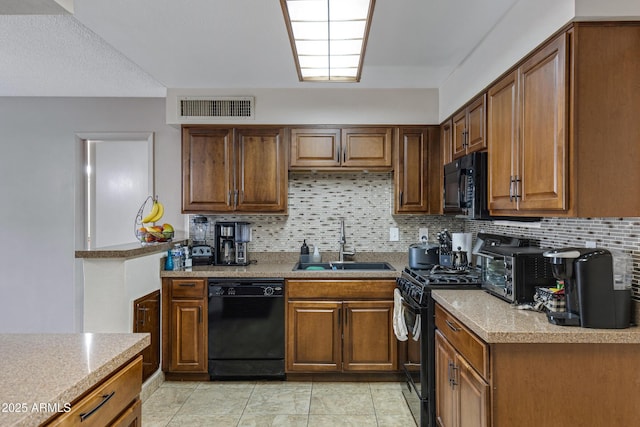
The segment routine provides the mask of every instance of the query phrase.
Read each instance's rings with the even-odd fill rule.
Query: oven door
[[[479,253],[479,257],[481,272],[481,287],[492,294],[508,301],[512,301],[511,288],[511,258],[502,256]]]
[[[425,426],[429,419],[427,401],[428,396],[425,390],[426,385],[424,381],[426,373],[426,363],[422,363],[427,350],[422,348],[428,337],[423,337],[426,325],[421,322],[427,321],[427,307],[420,307],[407,297],[403,299],[403,303],[405,322],[408,331],[407,350],[407,356],[406,360],[403,364],[403,369],[406,376],[406,383],[402,390],[404,396],[416,422],[420,426]]]

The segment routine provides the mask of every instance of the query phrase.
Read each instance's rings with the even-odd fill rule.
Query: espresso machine
[[[215,222],[215,265],[245,265],[249,264],[247,248],[248,243],[251,239],[251,227],[249,222]]]
[[[564,282],[566,312],[548,312],[547,316],[550,323],[565,326],[581,326],[587,328],[617,329],[630,327],[631,312],[631,287],[629,269],[630,265],[625,254],[617,253],[618,258],[615,263],[612,253],[606,249],[586,248],[565,248],[546,251],[543,255],[551,259],[552,271],[555,278]]]

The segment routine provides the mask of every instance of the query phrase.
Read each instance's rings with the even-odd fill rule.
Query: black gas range
[[[402,364],[406,377],[406,385],[403,389],[403,393],[415,420],[420,427],[435,427],[435,303],[431,296],[431,291],[435,289],[471,289],[480,287],[480,271],[473,268],[460,271],[436,265],[428,269],[420,270],[405,268],[395,283],[401,294],[404,317],[408,333],[408,343],[407,360]]]

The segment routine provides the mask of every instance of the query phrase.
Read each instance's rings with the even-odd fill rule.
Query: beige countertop
[[[96,334],[0,334],[0,406],[0,426],[35,426],[45,421],[56,413],[55,408],[64,409],[64,405],[70,403],[137,354],[150,344],[149,334],[114,333]]]
[[[549,323],[545,314],[533,311],[517,309],[510,304],[481,290],[433,290],[432,295],[434,300],[453,315],[488,344],[513,343],[621,343],[640,344],[640,328],[634,327],[623,329],[595,329],[576,327],[558,326]]]
[[[387,278],[394,279],[399,276],[408,262],[406,253],[359,253],[355,256],[357,261],[381,261],[388,262],[396,270],[384,270],[368,271],[364,270],[354,271],[345,270],[293,271],[294,266],[298,260],[298,255],[291,253],[263,253],[259,254],[252,254],[251,258],[258,261],[246,266],[216,266],[212,265],[202,266],[196,266],[186,269],[175,271],[167,271],[162,269],[160,273],[161,277],[200,277],[237,278],[251,278],[258,277],[291,279],[296,278],[302,279],[355,278]],[[330,254],[326,254],[325,260],[333,259]]]
[[[75,250],[75,258],[100,258],[104,259],[123,258],[131,258],[149,255],[161,252],[165,252],[174,246],[176,243],[185,244],[187,241],[183,235],[176,233],[176,236],[169,242],[161,242],[145,244],[138,242],[134,242],[125,244],[101,247],[89,249],[79,250]]]

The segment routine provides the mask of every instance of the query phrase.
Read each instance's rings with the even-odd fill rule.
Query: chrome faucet
[[[339,244],[340,242],[339,251],[339,262],[344,262],[344,256],[354,256],[356,252],[355,248],[354,247],[352,251],[345,251],[344,248],[346,241],[344,221],[344,218],[341,218],[340,237]]]

